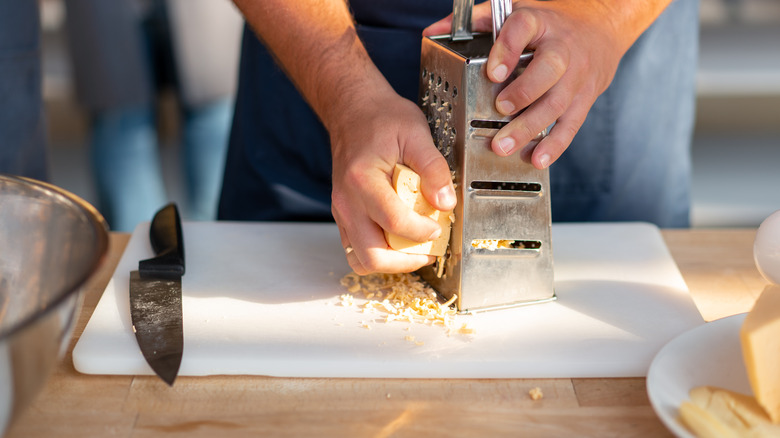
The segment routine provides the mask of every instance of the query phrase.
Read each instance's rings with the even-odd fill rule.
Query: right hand
[[[373,62],[359,39],[347,3],[343,0],[234,0],[247,19],[321,120],[330,134],[333,162],[332,213],[338,225],[349,264],[359,275],[374,272],[408,272],[432,262],[433,257],[401,253],[390,249],[384,237],[383,229],[399,236],[418,241],[427,241],[440,228],[432,219],[420,216],[402,202],[390,184],[395,163],[405,164],[421,175],[423,196],[435,207],[445,211],[453,208],[456,201],[447,162],[433,145],[428,125],[420,109],[414,103],[399,96]]]
[[[427,122],[421,110],[412,102],[399,96],[391,91],[367,96],[348,115],[344,113],[338,126],[330,127],[333,162],[332,212],[340,231],[342,244],[346,249],[348,262],[354,271],[361,275],[377,272],[392,273],[413,271],[436,260],[433,256],[401,253],[388,247],[383,230],[416,241],[429,241],[441,232],[439,225],[431,219],[417,214],[402,202],[392,187],[392,175],[396,163],[403,163],[421,175],[423,195],[430,204],[440,210],[451,210],[455,206],[456,198],[449,168],[444,158],[434,145]]]

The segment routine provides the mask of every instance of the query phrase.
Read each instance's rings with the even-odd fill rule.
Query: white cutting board
[[[335,224],[194,222],[183,225],[187,267],[182,281],[185,346],[180,375],[237,374],[306,377],[512,378],[595,377],[624,377],[645,376],[652,358],[661,347],[677,335],[703,322],[656,226],[642,223],[557,224],[552,227],[557,302],[456,317],[476,330],[474,335],[450,334],[440,326],[396,322],[384,323],[384,315],[363,313],[358,307],[342,307],[339,296],[345,292],[338,279],[349,273]],[[141,355],[131,328],[128,299],[129,272],[137,267],[138,260],[152,257],[147,223],[136,228],[114,274],[74,350],[73,361],[78,372],[96,374],[153,374]],[[411,335],[423,346],[406,340]]]

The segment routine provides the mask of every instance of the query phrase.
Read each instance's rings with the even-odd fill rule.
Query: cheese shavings
[[[512,247],[513,240],[487,239],[476,239],[471,242],[473,248],[480,249],[486,249],[490,251],[494,251],[498,249],[511,249]]]
[[[361,293],[368,301],[362,306],[363,312],[378,312],[386,314],[385,322],[402,321],[413,323],[422,323],[430,325],[441,325],[449,331],[461,334],[473,334],[474,330],[469,328],[464,324],[459,328],[453,328],[456,309],[449,307],[456,301],[457,295],[444,303],[440,303],[436,292],[416,275],[412,273],[394,274],[372,274],[364,276],[360,276],[353,272],[343,277],[340,283],[352,294]],[[346,307],[352,306],[355,302],[350,298],[345,298],[345,294],[341,296],[342,304]]]

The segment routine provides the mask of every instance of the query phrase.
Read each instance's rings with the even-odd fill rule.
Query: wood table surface
[[[449,437],[453,436],[476,437],[509,436],[548,437],[590,436],[595,437],[660,437],[671,436],[654,413],[646,394],[645,378],[552,379],[329,379],[240,376],[179,377],[172,389],[154,376],[101,376],[80,374],[73,368],[71,351],[91,315],[129,239],[129,234],[112,233],[109,258],[87,288],[84,305],[67,354],[36,401],[8,431],[7,438],[34,437],[187,437],[295,436],[310,437]],[[662,230],[664,238],[705,320],[709,321],[749,310],[767,283],[754,266],[752,251],[755,229]],[[536,402],[529,397],[529,390],[539,386],[545,396]]]

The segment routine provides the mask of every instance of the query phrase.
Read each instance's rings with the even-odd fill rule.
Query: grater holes
[[[456,98],[458,94],[458,90],[456,86],[453,86],[452,97],[454,99]]]
[[[456,136],[456,131],[451,125],[453,117],[452,110],[452,103],[450,95],[457,96],[457,92],[445,75],[440,75],[423,67],[421,76],[423,92],[420,103],[425,114],[434,143],[443,156],[447,157],[451,155]]]

